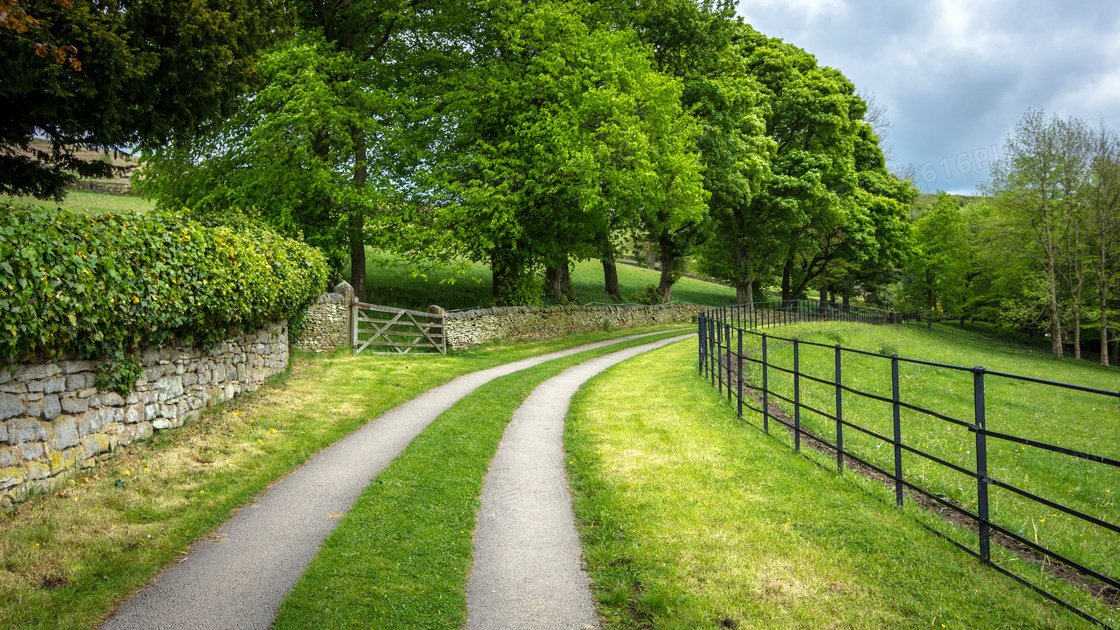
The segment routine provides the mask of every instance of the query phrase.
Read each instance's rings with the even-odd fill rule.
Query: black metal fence
[[[918,360],[765,334],[758,329],[804,321],[851,321],[883,323],[914,321],[912,316],[861,309],[839,309],[804,301],[795,303],[739,305],[706,311],[699,318],[699,372],[736,406],[741,419],[746,408],[761,415],[761,429],[769,434],[774,421],[788,429],[794,449],[799,450],[806,439],[819,451],[835,455],[835,468],[842,473],[846,462],[889,486],[899,508],[907,498],[936,509],[961,528],[928,528],[970,554],[1088,620],[1110,629],[1115,620],[1104,621],[1047,589],[1046,579],[1027,579],[1021,569],[1049,565],[1049,575],[1079,585],[1115,609],[1120,603],[1120,581],[1115,570],[1120,552],[1118,511],[1114,503],[1091,504],[1075,499],[1083,484],[1104,484],[1103,491],[1120,493],[1120,460],[988,428],[990,390],[1022,382],[1044,387],[1045,392],[1076,391],[1117,410],[1107,417],[1120,424],[1120,393],[1012,374]],[[951,376],[971,401],[971,418],[959,418],[903,397],[901,370],[905,367],[909,384],[938,371],[940,377]],[[1010,521],[1022,518],[1021,504],[1036,506],[1052,519],[1064,519],[1063,526],[1079,534],[1080,548],[1066,538],[1056,541],[1029,535]],[[1047,470],[1031,470],[1029,464],[1039,460],[1032,452],[1062,459],[1064,481],[1034,492],[1013,479],[1047,474]],[[936,448],[909,439],[910,429],[923,422],[923,431],[957,430],[959,441]],[[869,383],[859,390],[852,381],[864,381],[877,364],[886,367],[878,384]],[[845,415],[845,404],[863,406],[863,425]],[[860,378],[845,378],[844,365],[857,362]],[[988,462],[997,452],[1001,462],[998,473]],[[966,480],[953,490],[951,472]],[[813,369],[807,369],[805,352],[814,353]],[[1015,466],[1002,466],[1013,450]],[[941,468],[932,476],[914,471]],[[1008,553],[993,554],[993,542]],[[744,336],[751,347],[744,353]],[[1078,462],[1093,470],[1077,469]],[[775,360],[776,349],[784,360]]]

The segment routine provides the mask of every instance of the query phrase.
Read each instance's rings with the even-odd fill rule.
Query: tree
[[[1083,141],[1073,121],[1065,122],[1054,117],[1047,119],[1042,111],[1031,111],[1026,114],[1006,141],[1002,157],[991,165],[991,181],[985,184],[1008,228],[1007,237],[1013,240],[1012,246],[1023,246],[1022,251],[1033,260],[1039,272],[1039,288],[1044,297],[1049,327],[1052,353],[1059,358],[1063,357],[1062,290],[1063,263],[1068,262],[1069,250],[1080,238],[1074,233],[1079,224],[1081,181],[1085,160]],[[1079,331],[1080,322],[1075,323]]]
[[[353,183],[368,162],[369,149],[352,143],[364,139],[380,94],[360,89],[356,82],[345,80],[358,72],[356,61],[347,51],[339,51],[317,36],[317,31],[307,31],[263,55],[256,69],[264,84],[220,128],[200,138],[180,140],[169,147],[155,151],[143,161],[145,178],[137,184],[140,191],[156,197],[161,206],[174,209],[186,207],[199,214],[220,215],[242,212],[262,220],[290,238],[300,236],[326,253],[333,267],[339,267],[349,253],[351,218],[358,211],[371,212],[384,197]],[[363,149],[367,154],[363,160],[358,157]]]
[[[1087,206],[1089,255],[1097,291],[1099,314],[1098,320],[1101,345],[1100,362],[1102,366],[1109,366],[1108,342],[1109,338],[1108,327],[1109,295],[1120,273],[1120,141],[1115,132],[1102,125],[1090,136],[1090,164],[1086,185],[1085,202]]]
[[[299,38],[293,44],[270,51],[263,95],[247,94],[237,105],[243,109],[226,127],[213,128],[201,142],[179,141],[153,155],[145,174],[152,180],[148,190],[166,205],[200,205],[227,210],[232,203],[257,213],[282,230],[303,232],[330,254],[337,265],[348,251],[352,284],[359,299],[365,299],[366,245],[376,230],[366,224],[369,217],[381,219],[400,202],[389,196],[387,181],[399,182],[397,164],[403,160],[397,139],[418,106],[416,92],[461,46],[460,30],[468,27],[468,5],[421,0],[380,0],[360,4],[311,1],[299,5]]]
[[[87,0],[36,3],[31,17],[25,2],[7,1],[0,36],[0,99],[5,105],[0,116],[0,193],[60,199],[67,184],[80,177],[108,176],[114,168],[104,161],[79,159],[73,151],[77,144],[106,150],[122,146],[152,147],[175,137],[189,137],[231,114],[237,97],[256,82],[253,67],[256,54],[290,33],[293,13],[283,0],[219,0],[203,3],[186,0],[126,0],[108,5]],[[31,141],[38,135],[50,142],[49,150],[34,148]]]
[[[868,110],[849,80],[836,70],[818,66],[814,58],[795,46],[756,33],[744,42],[749,72],[759,81],[768,100],[765,117],[766,133],[777,145],[767,186],[753,198],[749,212],[757,232],[778,243],[783,300],[796,298],[840,260],[872,264],[899,259],[907,244],[906,205],[914,194],[910,185],[887,172],[879,141],[868,124],[862,120]]]
[[[454,231],[465,256],[492,262],[495,301],[504,304],[529,304],[539,299],[538,268],[565,269],[570,258],[601,257],[604,238],[615,224],[632,225],[638,217],[660,216],[667,231],[702,216],[705,198],[694,144],[694,122],[681,110],[679,83],[655,71],[631,31],[590,26],[579,3],[496,3],[488,24],[471,44],[474,57],[470,66],[457,73],[445,94],[440,124],[449,139],[434,150],[425,178],[440,209],[423,217],[435,231]]]
[[[939,309],[953,315],[960,315],[968,295],[966,275],[969,269],[968,237],[966,225],[955,202],[944,192],[938,194],[934,206],[915,223],[914,230],[915,250],[904,268],[908,275],[903,291],[910,296],[910,301],[921,305],[931,316],[927,319],[927,328],[932,326],[932,316],[934,311]]]

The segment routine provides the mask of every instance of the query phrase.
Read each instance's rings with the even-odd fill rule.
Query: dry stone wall
[[[286,368],[289,354],[286,321],[260,331],[231,339],[207,352],[186,344],[155,347],[142,353],[143,373],[128,396],[96,388],[97,361],[62,361],[17,364],[15,372],[0,368],[0,507],[22,500],[31,489],[49,490],[70,471],[92,464],[107,453],[135,441],[150,438],[154,431],[178,427],[208,406],[258,388],[265,380]]]
[[[124,182],[107,182],[79,180],[69,185],[68,188],[77,191],[85,191],[99,193],[119,195],[133,195],[133,190],[131,184]]]
[[[689,322],[699,313],[711,307],[689,304],[674,303],[657,305],[602,305],[535,307],[511,307],[482,309],[446,314],[445,331],[448,349],[461,349],[496,340],[540,339],[572,333],[605,328],[624,328],[668,322]]]
[[[297,349],[321,353],[331,351],[339,347],[350,345],[351,327],[350,316],[351,310],[350,305],[354,297],[354,290],[348,283],[342,282],[334,287],[333,292],[321,294],[316,304],[309,307],[304,317],[303,329],[295,346]]]

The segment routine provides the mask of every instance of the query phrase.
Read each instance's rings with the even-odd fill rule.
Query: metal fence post
[[[793,366],[794,388],[794,431],[795,451],[799,452],[800,448],[800,412],[801,408],[800,403],[800,390],[799,385],[800,381],[799,362],[799,341],[795,338],[793,341]]]
[[[768,370],[767,347],[767,335],[762,333],[762,397],[763,417],[764,433],[768,434],[768,422],[769,418],[768,401]]]
[[[987,464],[986,435],[984,431],[986,427],[986,419],[984,377],[985,370],[981,366],[973,369],[974,379],[974,409],[976,445],[977,501],[977,508],[979,520],[979,545],[980,555],[983,562],[990,563],[990,541]]]
[[[903,505],[902,464],[901,431],[900,383],[899,374],[899,356],[895,353],[892,358],[893,417],[894,429],[895,484],[896,503],[900,509]]]
[[[733,394],[731,384],[732,363],[731,360],[732,346],[731,342],[732,336],[732,329],[730,325],[728,325],[725,337],[727,341],[727,355],[728,359],[727,374],[727,394],[729,404],[732,400],[732,396]]]
[[[723,342],[722,335],[723,337],[724,326],[722,320],[716,323],[716,353],[715,357],[716,361],[715,372],[716,379],[718,383],[718,393],[722,398],[723,390],[723,373],[722,366]]]
[[[698,375],[702,377],[704,368],[705,356],[704,349],[705,337],[704,328],[705,316],[701,313],[698,319]]]
[[[737,377],[737,408],[738,418],[741,420],[743,416],[743,331],[740,327],[738,330]]]
[[[843,473],[843,443],[842,398],[842,370],[841,347],[838,343],[835,347],[835,404],[836,426],[836,447],[837,465],[838,473]]]

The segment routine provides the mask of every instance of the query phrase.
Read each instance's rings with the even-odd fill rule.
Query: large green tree
[[[299,231],[330,254],[336,266],[348,255],[352,284],[359,299],[365,297],[366,248],[377,228],[366,224],[400,205],[387,182],[393,180],[401,157],[398,130],[410,123],[419,90],[460,49],[470,7],[465,4],[419,0],[375,0],[361,3],[308,1],[298,3],[298,38],[270,51],[261,66],[262,92],[246,95],[239,103],[240,111],[201,140],[176,142],[154,153],[145,166],[148,190],[163,204],[229,212],[234,208],[253,213],[287,232]]]
[[[797,47],[749,30],[741,41],[747,72],[757,80],[767,101],[763,110],[766,133],[776,147],[766,185],[752,198],[743,215],[753,231],[753,260],[777,259],[777,270],[781,277],[783,299],[794,299],[843,260],[859,264],[882,264],[901,261],[908,246],[907,204],[915,193],[910,185],[887,172],[877,137],[863,118],[868,110],[849,80],[836,70],[818,65],[813,57]]]
[[[449,139],[436,148],[423,180],[437,192],[433,200],[441,208],[422,217],[437,232],[455,233],[463,255],[492,263],[495,301],[502,304],[538,301],[540,268],[566,268],[569,258],[601,258],[604,236],[614,229],[631,225],[641,217],[658,216],[669,230],[703,217],[705,199],[694,141],[696,124],[681,108],[679,82],[656,71],[632,31],[595,24],[581,3],[543,2],[530,4],[495,2],[487,24],[472,43],[473,62],[450,80],[440,122]]]
[[[113,167],[104,161],[79,159],[74,152],[78,145],[108,150],[119,147],[152,147],[176,137],[193,136],[232,113],[238,95],[257,84],[253,66],[256,54],[289,33],[294,13],[286,0],[121,0],[117,1],[69,0],[63,2],[5,3],[8,8],[22,13],[23,17],[9,11],[0,27],[0,162],[0,193],[60,199],[67,184],[78,178],[112,175]],[[31,142],[37,137],[47,140],[50,148],[39,148]]]

